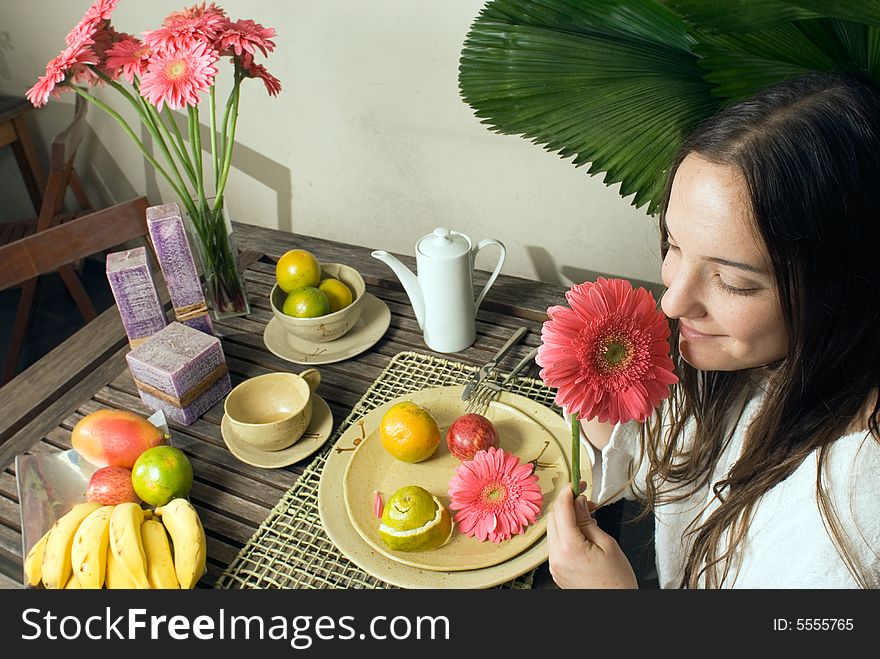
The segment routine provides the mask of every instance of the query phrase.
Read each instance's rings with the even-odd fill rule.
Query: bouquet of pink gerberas
[[[587,282],[573,286],[565,295],[571,308],[559,305],[548,308],[549,319],[542,326],[542,341],[536,360],[541,369],[540,376],[544,383],[557,389],[555,402],[570,412],[572,424],[572,488],[576,497],[579,493],[580,479],[580,421],[596,419],[601,422],[615,423],[633,420],[646,421],[653,411],[670,393],[670,386],[679,381],[674,372],[669,347],[670,328],[666,316],[659,310],[652,294],[643,288],[634,289],[627,280],[598,278],[595,283]]]
[[[95,0],[66,38],[66,48],[47,64],[45,73],[25,94],[36,108],[67,91],[73,91],[111,116],[178,196],[195,228],[213,300],[221,306],[239,307],[245,304],[235,286],[236,266],[228,247],[227,230],[223,215],[224,193],[231,165],[243,80],[256,79],[262,81],[268,94],[275,97],[281,90],[281,82],[256,61],[258,55],[265,57],[275,49],[275,31],[252,20],[232,20],[219,5],[202,3],[168,15],[157,29],[143,32],[141,38],[116,30],[111,19],[119,0]],[[105,96],[93,93],[96,86],[103,86],[118,93],[123,102],[133,108],[152,138],[154,149],[148,149],[132,127]],[[229,94],[222,106],[216,101],[215,86],[219,61],[229,61],[232,76]],[[204,94],[208,99],[207,118],[210,128],[210,160],[204,164],[200,110]],[[185,133],[179,129],[171,110],[186,111],[187,124]]]

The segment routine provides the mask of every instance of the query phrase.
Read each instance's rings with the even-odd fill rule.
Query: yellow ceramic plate
[[[353,452],[343,478],[343,497],[350,520],[357,533],[375,550],[397,562],[421,569],[439,571],[459,571],[480,569],[502,563],[523,552],[544,536],[546,529],[546,511],[569,480],[568,458],[562,447],[569,441],[570,432],[563,420],[547,408],[524,397],[506,394],[491,404],[485,415],[493,422],[501,438],[501,448],[527,462],[539,457],[541,465],[536,471],[544,498],[544,505],[536,522],[526,527],[525,532],[500,543],[468,537],[456,528],[450,541],[438,549],[420,552],[395,551],[388,548],[378,534],[379,521],[374,513],[374,492],[379,491],[385,501],[399,488],[408,485],[420,485],[436,496],[448,507],[448,485],[461,461],[448,451],[445,439],[446,431],[455,419],[465,413],[465,403],[460,400],[461,387],[444,387],[420,391],[392,400],[373,411],[364,418],[364,438]],[[440,447],[432,457],[418,463],[405,463],[394,458],[382,447],[377,425],[386,410],[400,400],[410,400],[426,408],[438,423],[441,433]]]

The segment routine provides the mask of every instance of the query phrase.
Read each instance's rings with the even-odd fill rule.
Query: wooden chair
[[[38,217],[23,221],[4,223],[0,226],[0,245],[8,244],[65,222],[93,209],[81,186],[73,166],[77,151],[83,137],[88,102],[77,95],[72,121],[54,139],[51,146],[49,174],[42,189],[35,190],[41,176],[28,176],[23,168],[23,176],[35,205],[39,202]],[[0,383],[7,381],[14,375],[18,359],[27,337],[33,315],[39,280],[35,277],[24,282],[11,336],[9,354]],[[95,307],[82,285],[76,272],[79,266],[79,258],[63,265],[57,270],[83,316],[87,322],[95,318],[97,314]],[[29,141],[18,125],[15,134],[18,142],[9,142],[26,152]],[[77,210],[70,212],[63,210],[68,189],[72,191],[78,206]],[[15,121],[21,122],[21,117],[16,115],[8,120],[15,128]],[[32,158],[18,161],[31,163]]]
[[[106,251],[128,241],[140,239],[150,247],[146,220],[147,198],[140,197],[56,225],[0,247],[0,290],[28,284],[42,275],[52,272],[67,273],[66,283],[78,304],[86,302],[91,311],[90,317],[86,317],[87,322],[97,315],[81,282],[72,269],[72,264],[91,255]],[[25,324],[25,333],[10,344],[1,384],[14,378],[27,329]],[[23,295],[19,302],[18,317],[27,312],[29,318],[32,309],[23,309],[22,304],[33,304],[33,299],[26,301]]]

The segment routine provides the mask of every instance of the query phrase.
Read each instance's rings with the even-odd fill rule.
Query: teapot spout
[[[414,310],[420,329],[424,329],[424,324],[425,308],[424,297],[416,275],[393,255],[383,250],[376,250],[371,253],[371,256],[383,262],[391,268],[401,282]]]

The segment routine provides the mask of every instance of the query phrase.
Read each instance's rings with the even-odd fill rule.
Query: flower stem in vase
[[[234,244],[231,227],[223,203],[218,207],[212,206],[211,200],[202,201],[194,200],[197,213],[191,217],[194,236],[197,242],[204,273],[207,297],[213,308],[214,316],[219,319],[250,314],[250,309],[244,279],[240,270],[238,252]]]
[[[580,492],[580,422],[578,418],[577,413],[573,413],[571,419],[571,435],[572,439],[571,466],[571,485],[575,499]]]

